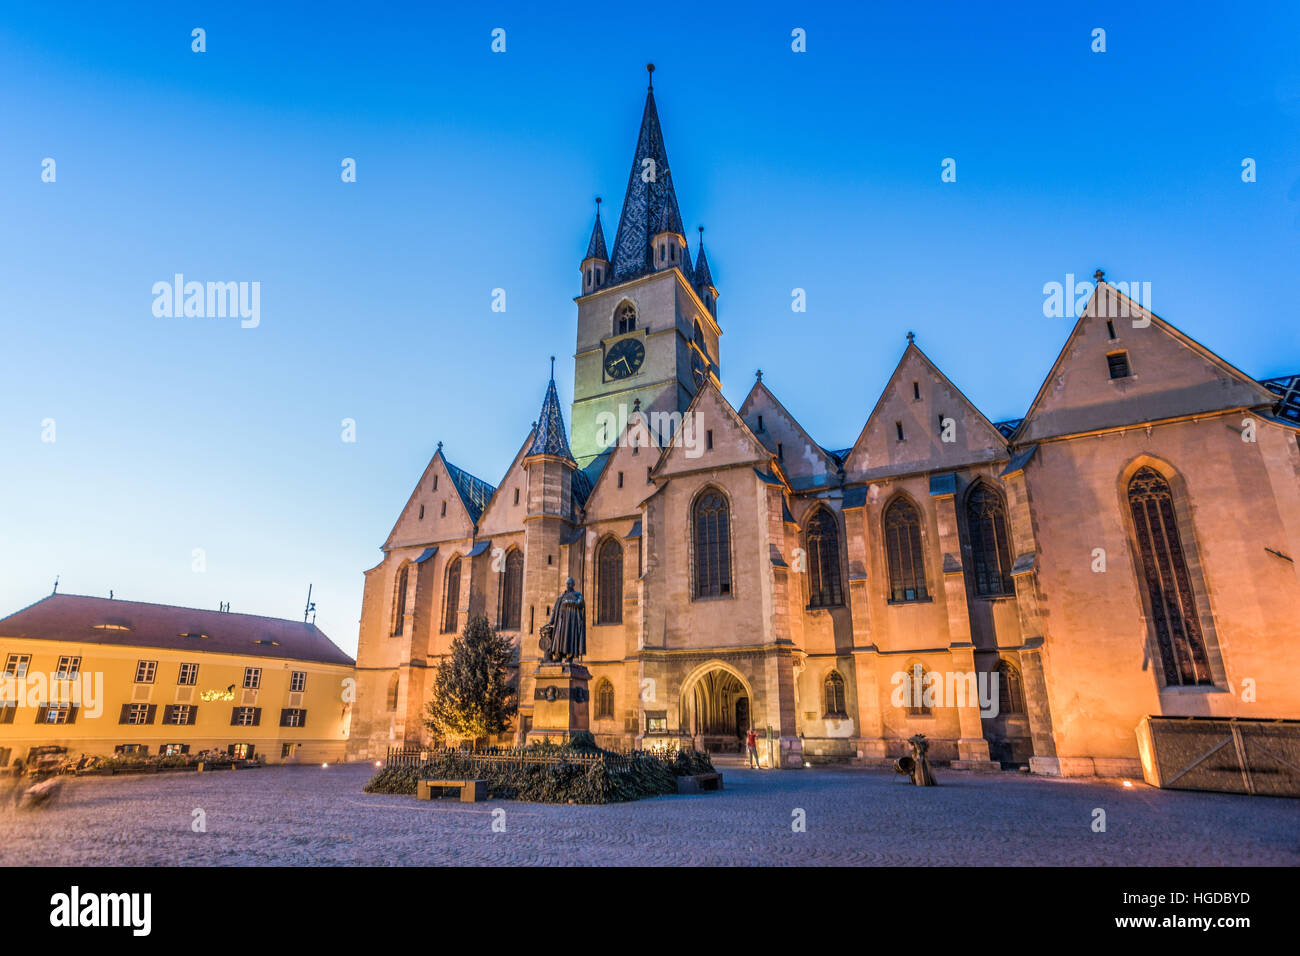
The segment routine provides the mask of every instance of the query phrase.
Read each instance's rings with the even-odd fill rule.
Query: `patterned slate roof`
[[[703,245],[701,240],[698,252],[695,268],[695,282],[701,289],[709,287],[715,287],[705,254]]]
[[[622,282],[653,271],[652,236],[665,228],[685,236],[672,179],[653,91],[648,89],[638,140],[614,243],[611,277],[614,282]],[[689,255],[681,265],[688,279],[693,279]]]
[[[576,507],[584,507],[591,493],[593,486],[592,482],[586,471],[576,467],[571,474],[572,494]]]
[[[591,238],[585,258],[586,259],[594,258],[608,261],[608,255],[600,214],[598,208]]]
[[[528,455],[546,454],[568,459],[572,458],[564,427],[563,418],[553,376],[548,385]]]
[[[53,594],[0,620],[0,635],[41,640],[67,641],[110,646],[157,648],[351,665],[355,662],[313,624],[263,616],[67,594]]]
[[[495,492],[495,487],[450,463],[444,456],[444,464],[473,522],[477,523],[485,507]]]
[[[588,487],[593,490],[613,454],[613,447],[600,453],[579,469],[583,474]]]
[[[1024,419],[1016,419],[995,423],[994,426],[1005,438],[1010,439],[1012,435],[1021,424]]]
[[[1278,396],[1280,400],[1275,409],[1275,414],[1278,418],[1293,424],[1300,424],[1300,374],[1263,380],[1259,383]]]

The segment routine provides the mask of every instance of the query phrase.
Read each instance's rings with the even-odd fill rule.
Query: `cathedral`
[[[519,715],[506,743],[522,741],[531,725],[540,628],[570,576],[586,599],[591,730],[603,746],[739,748],[752,727],[766,766],[883,762],[907,752],[907,739],[924,733],[932,757],[969,770],[1016,766],[1061,776],[1140,774],[1136,727],[1148,715],[1300,718],[1300,645],[1294,640],[1300,546],[1300,376],[1258,382],[1151,312],[1102,277],[1022,420],[991,422],[909,337],[896,367],[850,448],[826,448],[806,432],[759,374],[737,409],[721,393],[719,296],[701,240],[689,249],[651,85],[612,247],[607,245],[599,209],[580,269],[570,429],[552,379],[510,465],[495,485],[457,468],[439,444],[365,579],[349,758],[375,759],[389,747],[431,743],[422,719],[438,664],[470,616],[484,614],[518,647]]]

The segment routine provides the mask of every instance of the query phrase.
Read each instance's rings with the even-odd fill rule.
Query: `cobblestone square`
[[[0,861],[7,865],[696,865],[1300,865],[1300,806],[1288,799],[1155,790],[1136,782],[1130,790],[1117,781],[1076,781],[939,770],[940,787],[915,789],[887,771],[846,768],[772,772],[726,767],[723,793],[665,797],[628,804],[588,807],[493,801],[475,805],[361,793],[373,765],[346,765],[68,779],[53,806],[34,810],[0,809]],[[1106,832],[1091,829],[1097,808],[1106,811]],[[504,809],[505,832],[493,832],[493,810]],[[207,832],[194,832],[199,810]],[[797,833],[792,825],[802,816],[807,830]]]

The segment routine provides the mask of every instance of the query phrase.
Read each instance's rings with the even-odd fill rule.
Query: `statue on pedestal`
[[[566,580],[565,590],[556,600],[549,621],[540,628],[540,647],[545,661],[571,663],[585,654],[586,648],[585,625],[585,604],[582,594],[575,590],[575,580],[571,577]]]

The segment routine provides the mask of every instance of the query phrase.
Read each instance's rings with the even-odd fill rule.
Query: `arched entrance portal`
[[[705,749],[714,752],[743,750],[744,737],[749,727],[751,704],[748,689],[739,677],[729,669],[716,667],[706,671],[690,684],[682,698],[681,726]]]

